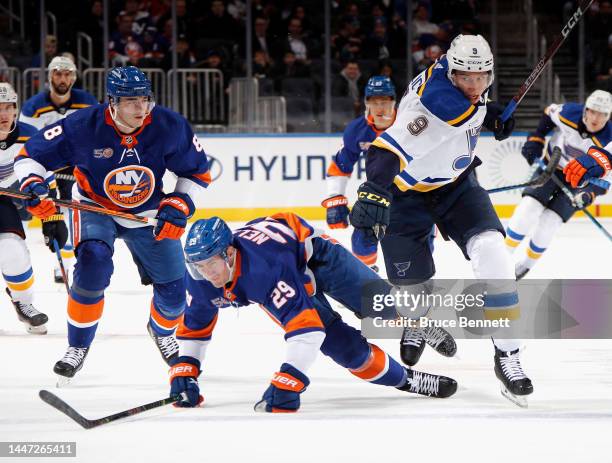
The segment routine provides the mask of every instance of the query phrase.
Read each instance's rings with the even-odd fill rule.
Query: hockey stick
[[[116,217],[124,218],[124,219],[140,223],[155,226],[158,221],[154,218],[140,216],[124,212],[111,210],[105,208],[84,203],[59,199],[49,198],[57,205],[72,209],[81,210]],[[4,195],[15,198],[22,199],[32,199],[31,195],[15,190],[8,188],[0,187],[0,195]]]
[[[127,417],[131,416],[156,408],[174,403],[182,399],[180,396],[172,396],[157,401],[142,405],[101,418],[90,420],[79,414],[76,410],[63,400],[51,392],[44,390],[39,390],[39,397],[45,402],[50,405],[76,422],[85,429],[89,429]]]
[[[67,272],[66,272],[59,245],[56,239],[54,239],[53,244],[56,255],[59,265],[62,276],[66,289],[67,293],[70,294],[69,284],[68,279]]]
[[[58,173],[55,173],[54,175],[56,179],[61,180],[76,181],[76,177],[74,175]]]
[[[582,0],[577,9],[562,29],[561,35],[557,36],[551,45],[547,50],[545,54],[536,65],[531,73],[521,86],[516,94],[508,104],[501,115],[502,122],[506,122],[510,117],[531,87],[542,73],[544,69],[584,14],[584,13],[590,6],[594,0]]]
[[[521,184],[495,188],[486,190],[489,194],[512,190],[532,186],[541,186],[548,182],[552,176],[553,171],[557,166],[559,162],[561,155],[561,151],[555,152],[551,155],[549,163],[545,167],[543,163],[541,163],[540,166],[543,170],[542,174],[536,178],[530,181]]]
[[[612,242],[612,236],[607,230],[585,207],[581,207],[575,202],[574,196],[571,192],[563,183],[560,179],[553,175],[552,178],[553,182],[558,186],[575,207],[579,208],[604,235]],[[560,152],[560,150],[557,146],[553,151],[553,156],[555,152]],[[600,182],[593,182],[593,184],[599,186]]]

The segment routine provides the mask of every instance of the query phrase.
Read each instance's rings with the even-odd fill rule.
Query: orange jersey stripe
[[[355,254],[356,257],[362,262],[366,265],[370,266],[376,263],[377,259],[377,252],[376,252],[369,255],[365,256]]]
[[[340,169],[334,161],[333,160],[328,168],[327,173],[328,176],[341,176],[350,177],[352,173],[346,173],[341,170]]]
[[[94,304],[83,304],[78,302],[69,295],[68,304],[68,317],[72,320],[78,323],[90,323],[95,322],[101,318],[104,305],[104,299],[102,299],[98,302]]]
[[[297,315],[286,324],[284,328],[287,333],[306,328],[317,328],[324,329],[323,324],[316,310],[314,309],[305,309]]]
[[[303,225],[300,219],[296,214],[289,212],[282,212],[274,214],[269,217],[273,219],[278,219],[285,220],[287,224],[296,234],[299,241],[302,242],[311,235],[312,231],[307,227]]]
[[[351,370],[351,373],[358,377],[367,381],[371,380],[379,375],[387,368],[387,354],[374,344],[370,344],[370,354],[363,366],[357,369]]]
[[[212,182],[212,178],[210,172],[211,171],[206,171],[205,173],[193,174],[193,176],[201,181],[206,183],[209,184]]]
[[[205,327],[199,330],[192,330],[187,327],[184,323],[185,322],[182,316],[176,332],[176,336],[180,338],[203,338],[211,336],[218,319],[218,313],[209,324]]]

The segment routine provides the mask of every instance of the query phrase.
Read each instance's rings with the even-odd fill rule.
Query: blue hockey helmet
[[[106,83],[107,91],[107,95],[112,98],[146,96],[152,97],[151,83],[147,76],[139,69],[133,66],[127,66],[125,67],[115,67],[108,73]]]
[[[219,255],[226,259],[227,256],[226,251],[233,241],[233,235],[231,230],[225,222],[218,217],[214,217],[207,219],[201,219],[195,222],[188,233],[184,250],[187,263],[193,263],[202,261],[214,256]]]
[[[371,97],[380,96],[387,96],[392,97],[395,101],[396,95],[395,87],[390,78],[386,76],[379,76],[372,76],[368,81],[365,88],[365,98],[367,99]]]

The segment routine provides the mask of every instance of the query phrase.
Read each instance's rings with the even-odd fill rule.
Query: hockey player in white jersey
[[[7,196],[0,196],[0,270],[6,285],[6,290],[15,308],[18,317],[25,325],[28,332],[32,334],[46,334],[47,315],[38,311],[33,304],[33,286],[34,279],[29,252],[26,245],[24,229],[15,203]],[[18,96],[9,83],[0,83],[0,187],[7,188],[17,186],[17,179],[13,171],[14,158],[29,138],[37,132],[36,128],[22,122],[17,122],[18,104]],[[48,243],[50,238],[58,239],[60,246],[66,240],[68,233],[61,215],[50,217],[43,222],[43,233]]]
[[[522,150],[522,154],[530,165],[542,158],[547,134],[554,132],[547,145],[544,157],[549,160],[554,148],[561,148],[562,155],[557,170],[553,173],[574,195],[574,201],[567,197],[552,179],[542,186],[525,188],[523,197],[507,227],[506,243],[511,250],[515,250],[524,238],[529,237],[529,243],[525,252],[517,256],[515,266],[517,280],[523,278],[538,261],[550,244],[556,232],[562,224],[568,221],[578,209],[588,206],[594,201],[596,196],[607,193],[607,189],[592,185],[588,185],[582,188],[574,188],[565,180],[561,171],[572,159],[586,154],[591,146],[603,147],[612,141],[612,124],[609,119],[612,111],[612,94],[602,90],[596,90],[586,100],[584,104],[570,103],[552,104],[546,108],[537,128],[534,132],[530,133]]]
[[[40,92],[29,99],[24,103],[19,120],[35,127],[39,130],[58,121],[83,108],[98,104],[98,102],[94,96],[83,90],[73,88],[76,78],[76,67],[72,60],[63,56],[57,56],[51,60],[48,69],[48,78],[49,90]],[[62,249],[61,253],[66,268],[66,272],[70,273],[75,259],[72,240],[71,238]],[[73,179],[57,178],[58,193],[61,199],[72,199],[71,191],[74,183]],[[57,283],[63,283],[63,277],[58,265],[54,270],[54,278]],[[71,210],[62,210],[69,225],[72,214]],[[62,169],[59,173],[63,175],[72,175],[72,168]]]
[[[435,267],[428,241],[429,232],[435,222],[443,238],[454,240],[471,263],[475,277],[488,281],[484,308],[486,318],[518,317],[519,310],[513,263],[504,243],[504,229],[485,190],[479,185],[473,171],[482,162],[473,154],[482,126],[492,130],[497,140],[503,140],[511,134],[514,124],[513,118],[501,121],[502,105],[487,102],[488,89],[493,81],[493,56],[485,39],[481,36],[459,35],[453,41],[447,54],[414,79],[400,102],[395,123],[373,142],[367,153],[366,170],[368,181],[359,186],[358,199],[350,214],[351,224],[364,235],[364,239],[380,240],[389,279],[398,284],[418,287],[417,292],[426,289],[428,280],[435,274]],[[525,396],[533,392],[532,383],[522,370],[519,357],[520,340],[495,338],[494,343],[494,372],[501,382],[503,394],[520,405],[526,405]],[[418,361],[422,347],[402,343],[401,348],[412,352]],[[410,330],[406,330],[403,337],[411,337]],[[402,358],[411,356],[408,351]]]

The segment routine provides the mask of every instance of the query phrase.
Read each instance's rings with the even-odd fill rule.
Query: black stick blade
[[[77,411],[64,401],[54,394],[48,391],[44,390],[39,390],[39,397],[45,402],[70,418],[76,422],[85,429],[89,429],[93,426],[93,422],[80,415]]]

